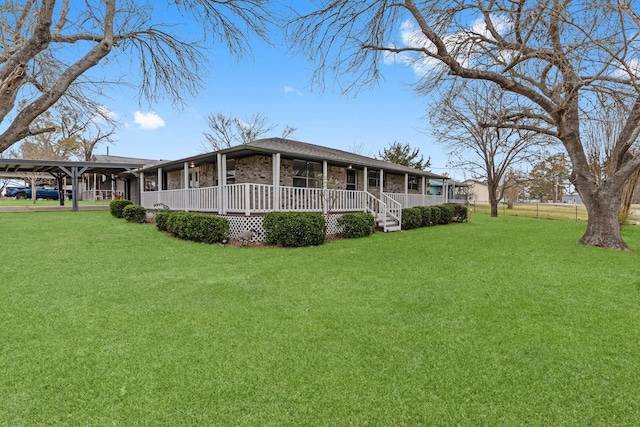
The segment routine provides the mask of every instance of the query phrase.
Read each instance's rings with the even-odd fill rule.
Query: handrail
[[[400,226],[402,223],[401,216],[402,218],[402,204],[383,193],[383,199],[385,203],[388,207],[387,211],[387,215],[397,221]]]

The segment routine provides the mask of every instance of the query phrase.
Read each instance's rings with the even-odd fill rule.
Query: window
[[[236,163],[235,159],[228,159],[226,163],[226,184],[235,184],[236,182]]]
[[[380,172],[378,171],[373,171],[373,170],[368,172],[368,186],[371,187],[379,187],[380,183]]]
[[[418,178],[414,176],[409,176],[408,179],[408,189],[411,190],[418,190]]]
[[[293,187],[314,188],[318,187],[318,177],[322,172],[322,165],[317,162],[310,162],[299,160],[294,160],[293,175]]]
[[[145,175],[144,178],[144,191],[157,191],[157,174],[152,174],[154,175]]]

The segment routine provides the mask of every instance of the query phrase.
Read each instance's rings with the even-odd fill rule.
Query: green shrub
[[[431,224],[432,225],[440,224],[441,216],[441,211],[439,207],[440,206],[430,206]]]
[[[374,230],[375,220],[374,216],[369,213],[347,213],[338,218],[337,225],[342,228],[341,235],[346,238],[353,238],[366,237],[372,234]]]
[[[230,227],[228,221],[224,218],[216,216],[192,212],[172,212],[168,214],[166,222],[166,230],[178,238],[200,242],[209,243],[213,243],[220,242],[228,238]]]
[[[453,206],[454,212],[452,220],[454,222],[467,222],[469,218],[468,211],[468,207],[463,205],[457,204],[455,204],[451,206]]]
[[[111,215],[117,218],[123,218],[123,211],[126,206],[133,204],[130,200],[122,199],[118,200],[112,200],[109,205],[110,209]]]
[[[162,211],[164,212],[157,212],[155,215],[156,226],[159,231],[167,231],[167,222],[170,212],[166,212]]]
[[[422,223],[422,214],[421,209],[417,207],[407,208],[402,209],[402,223],[401,227],[406,230],[420,227]]]
[[[451,223],[454,215],[454,209],[452,205],[437,205],[439,206],[435,206],[440,210],[440,218],[438,224],[447,224]]]
[[[432,210],[430,206],[418,206],[420,207],[416,207],[420,210],[421,214],[421,227],[424,227],[433,225],[432,212]]]
[[[265,238],[267,242],[287,247],[297,247],[317,245],[324,243],[326,224],[325,218],[320,213],[306,212],[271,212],[265,215],[263,223],[263,227],[265,231]]]
[[[134,204],[129,204],[124,207],[123,212],[123,218],[130,222],[134,222],[141,223],[145,222],[146,218],[146,213],[147,213],[146,209],[142,206]]]

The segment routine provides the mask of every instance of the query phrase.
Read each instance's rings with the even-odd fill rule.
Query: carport
[[[149,162],[134,162],[130,161],[122,162],[68,161],[32,160],[18,159],[8,159],[0,158],[0,176],[8,178],[21,179],[20,173],[36,173],[49,174],[56,179],[59,191],[63,189],[63,180],[65,176],[71,179],[72,193],[72,211],[78,211],[79,178],[86,173],[92,174],[115,175],[122,177],[130,183],[126,187],[125,199],[132,199],[130,180],[137,182],[138,176],[137,170]],[[64,206],[64,194],[60,194],[60,204]],[[137,192],[137,200],[131,200],[136,203],[141,203]]]

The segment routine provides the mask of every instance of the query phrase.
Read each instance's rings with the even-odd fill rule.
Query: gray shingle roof
[[[128,157],[108,155],[94,154],[91,160],[100,163],[118,163],[123,164],[127,163],[140,164],[152,164],[160,162],[158,160],[144,159]]]
[[[239,145],[221,150],[217,152],[212,152],[172,161],[166,161],[153,165],[146,165],[142,170],[162,167],[166,170],[177,170],[186,162],[193,162],[197,164],[214,161],[217,153],[227,154],[227,159],[254,153],[280,153],[285,157],[302,160],[327,161],[334,164],[351,165],[355,167],[365,167],[376,170],[381,169],[390,172],[401,174],[407,173],[414,176],[423,176],[436,179],[446,179],[446,177],[429,172],[396,164],[341,150],[294,140],[279,138],[267,138],[254,141],[248,144]]]
[[[351,164],[355,166],[364,166],[375,169],[382,169],[389,171],[436,178],[443,178],[445,177],[428,172],[400,165],[341,150],[298,141],[280,138],[269,138],[253,141],[244,147],[255,147],[264,149],[274,152],[278,152],[286,156],[293,157],[300,157],[301,159],[324,160],[347,164]]]

